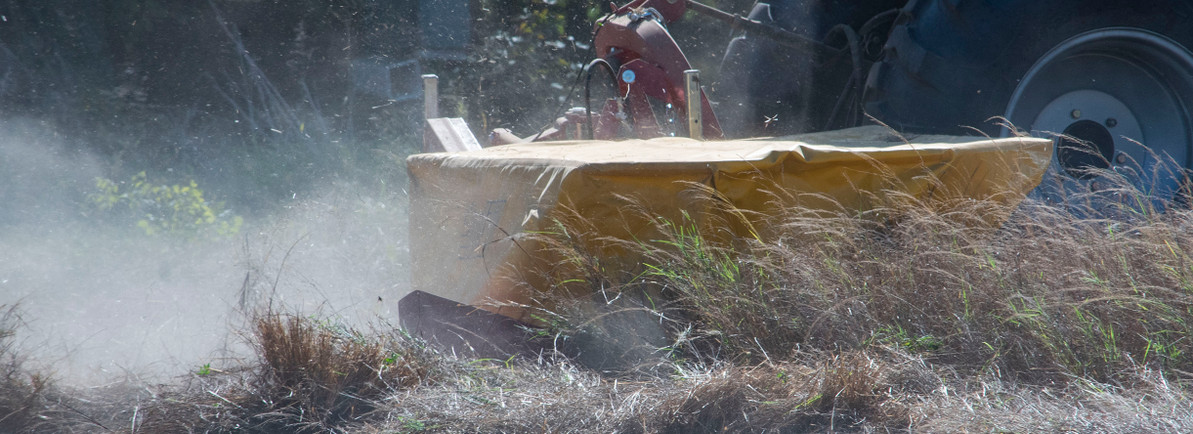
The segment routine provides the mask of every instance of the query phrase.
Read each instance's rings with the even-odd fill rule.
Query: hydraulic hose
[[[585,66],[584,70],[586,74],[584,92],[587,129],[587,138],[594,141],[594,127],[592,117],[590,89],[592,70],[594,66],[602,66],[607,70],[612,83],[616,87],[618,83],[615,71],[610,62],[604,59],[599,58],[593,60]]]

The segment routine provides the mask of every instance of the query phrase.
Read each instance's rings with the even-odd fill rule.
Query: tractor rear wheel
[[[904,7],[884,50],[883,60],[873,66],[866,86],[866,112],[891,126],[913,132],[958,133],[972,132],[1008,136],[1020,130],[1036,136],[1055,138],[1052,177],[1081,189],[1099,188],[1091,169],[1110,169],[1127,175],[1146,191],[1170,199],[1185,178],[1183,169],[1193,166],[1193,52],[1193,26],[1186,25],[1193,16],[1193,4],[1172,0],[1145,4],[1122,0],[1103,2],[1014,0],[981,2],[938,0],[914,1]]]

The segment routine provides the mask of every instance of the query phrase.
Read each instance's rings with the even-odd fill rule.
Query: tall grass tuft
[[[225,369],[205,366],[181,385],[145,388],[149,395],[140,398],[135,409],[123,411],[122,417],[133,432],[349,432],[374,412],[386,407],[385,400],[394,394],[431,383],[440,357],[408,336],[367,334],[314,318],[268,312],[257,315],[252,322],[251,342],[257,350],[258,361]]]
[[[416,386],[427,378],[431,366],[421,362],[413,348],[385,345],[383,341],[356,331],[303,317],[267,314],[255,320],[255,340],[262,362],[260,380],[261,394],[267,397],[274,422],[290,427],[319,431],[354,419],[373,410],[381,398],[394,391]]]

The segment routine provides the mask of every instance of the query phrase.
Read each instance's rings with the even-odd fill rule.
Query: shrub
[[[105,178],[95,179],[97,192],[91,195],[91,203],[96,210],[116,218],[135,221],[135,226],[151,236],[161,235],[212,236],[230,236],[238,233],[243,222],[243,218],[221,209],[221,204],[208,202],[204,197],[204,193],[193,179],[187,183],[170,185],[149,182],[145,172],[140,172],[124,184]]]

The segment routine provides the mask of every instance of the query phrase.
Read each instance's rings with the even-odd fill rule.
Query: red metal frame
[[[620,7],[614,7],[613,13],[598,21],[594,42],[598,57],[605,60],[615,70],[620,96],[624,100],[607,102],[592,110],[593,138],[600,140],[624,138],[623,121],[630,121],[633,129],[627,132],[633,137],[644,138],[683,134],[687,129],[687,97],[684,84],[684,72],[692,67],[664,24],[681,19],[687,9],[687,0],[636,0]],[[555,126],[528,138],[520,138],[503,129],[494,130],[489,137],[491,145],[529,141],[545,141],[581,138],[582,129],[576,126],[588,124],[587,116],[570,111],[566,116],[556,119]],[[704,139],[717,139],[725,137],[707,96],[702,89],[700,95]],[[654,111],[661,106],[675,115],[666,121],[674,126],[661,126]],[[627,83],[623,74],[632,70],[634,77],[633,83]]]
[[[681,19],[686,8],[686,2],[682,0],[637,0],[619,8],[610,16],[598,22],[594,43],[598,57],[608,60],[617,70],[619,91],[628,98],[626,106],[634,125],[634,134],[641,138],[657,137],[663,132],[646,97],[653,98],[663,105],[670,104],[677,115],[677,128],[686,129],[686,102],[688,97],[685,93],[683,72],[692,68],[683,52],[667,30],[664,23]],[[702,90],[700,94],[702,111],[704,137],[714,139],[724,137],[706,94]],[[624,71],[633,71],[635,78],[632,84],[624,80]]]

